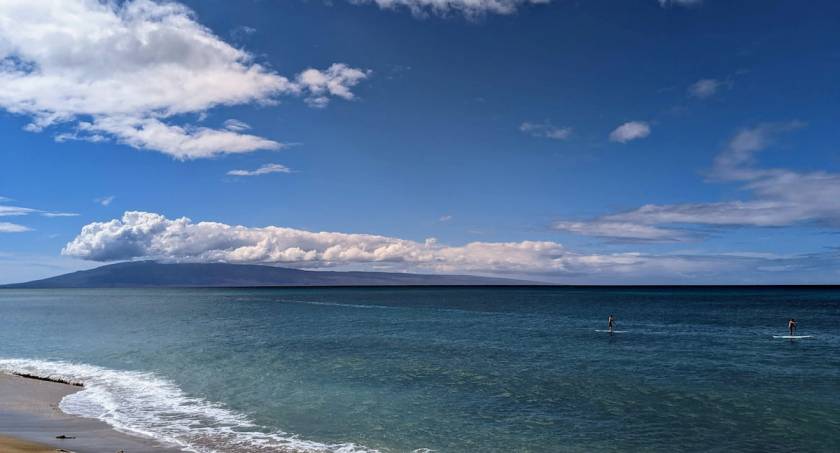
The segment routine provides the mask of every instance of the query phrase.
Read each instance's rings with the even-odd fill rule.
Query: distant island
[[[300,286],[405,286],[420,285],[425,286],[518,285],[539,284],[531,281],[463,275],[444,275],[350,271],[346,272],[332,271],[310,271],[270,266],[215,263],[163,263],[152,261],[138,261],[106,265],[94,269],[70,273],[54,277],[22,283],[3,285],[0,288],[106,288],[243,287]]]

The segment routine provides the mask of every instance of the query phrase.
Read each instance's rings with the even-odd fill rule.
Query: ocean
[[[0,290],[0,369],[84,381],[85,389],[62,400],[60,408],[69,413],[102,419],[116,428],[179,444],[194,452],[546,452],[672,451],[840,452],[840,288],[742,288],[696,287],[576,288],[520,287],[516,288],[371,288]],[[799,334],[813,337],[794,341],[772,338],[786,334],[788,318],[799,320]],[[610,313],[616,317],[619,334],[600,333]]]

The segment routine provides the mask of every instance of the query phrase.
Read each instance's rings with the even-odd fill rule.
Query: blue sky
[[[315,269],[363,269],[503,275],[564,283],[837,283],[840,279],[837,233],[840,227],[840,153],[837,123],[840,7],[835,2],[684,1],[372,0],[121,2],[78,0],[38,3],[2,0],[0,14],[0,282],[22,281],[126,259],[255,263]]]

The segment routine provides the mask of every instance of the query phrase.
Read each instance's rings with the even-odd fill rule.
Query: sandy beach
[[[64,396],[82,390],[82,387],[4,374],[0,374],[0,451],[12,453],[21,452],[54,452],[63,450],[78,453],[95,453],[123,451],[127,453],[149,452],[154,453],[170,453],[182,451],[178,448],[161,445],[153,440],[120,433],[99,420],[89,419],[66,414],[59,409],[59,403]],[[62,440],[56,436],[67,436]]]

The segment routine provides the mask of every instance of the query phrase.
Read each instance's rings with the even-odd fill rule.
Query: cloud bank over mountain
[[[88,224],[61,252],[65,256],[100,262],[147,259],[175,262],[264,264],[305,269],[331,268],[442,273],[465,273],[510,276],[538,276],[555,281],[638,281],[648,278],[677,278],[689,276],[696,281],[703,278],[718,279],[730,272],[745,271],[774,272],[790,268],[821,265],[834,259],[835,252],[811,256],[785,256],[747,253],[705,254],[583,253],[571,250],[556,242],[547,241],[493,242],[472,242],[461,245],[443,244],[432,238],[420,241],[378,235],[335,232],[317,232],[276,226],[256,227],[238,226],[215,222],[195,222],[187,218],[169,219],[160,214],[145,212],[127,212],[119,219]]]

